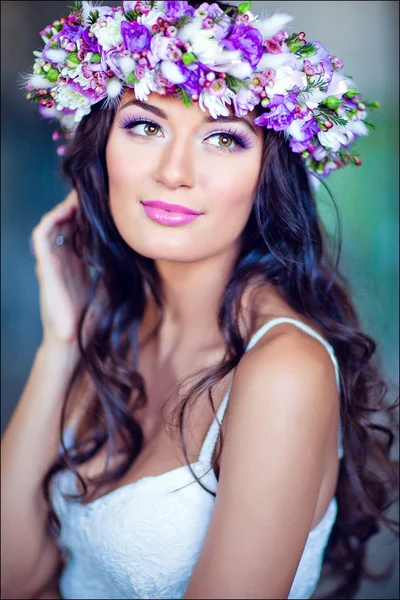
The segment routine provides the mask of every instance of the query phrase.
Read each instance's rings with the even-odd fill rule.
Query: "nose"
[[[195,182],[194,161],[193,153],[187,139],[174,137],[169,144],[163,148],[154,172],[154,177],[157,182],[172,190],[182,186],[192,188]]]

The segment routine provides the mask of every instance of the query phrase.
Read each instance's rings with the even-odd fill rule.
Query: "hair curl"
[[[220,305],[218,323],[226,348],[223,360],[206,371],[184,396],[176,411],[184,455],[189,466],[184,434],[184,420],[186,408],[205,392],[215,413],[212,391],[215,385],[236,367],[244,353],[248,340],[243,338],[238,328],[241,300],[250,283],[255,280],[261,285],[273,284],[292,308],[317,325],[334,349],[341,374],[341,416],[344,448],[335,495],[338,503],[338,515],[325,550],[323,576],[341,580],[326,598],[350,598],[356,593],[362,576],[372,577],[366,570],[366,542],[385,524],[393,530],[398,523],[384,514],[397,498],[397,462],[391,458],[393,413],[399,402],[387,403],[388,386],[380,377],[375,354],[376,343],[362,331],[344,279],[338,271],[340,243],[335,261],[331,260],[327,248],[328,239],[320,222],[305,167],[300,156],[293,153],[283,135],[265,130],[262,165],[253,208],[243,233],[243,244]],[[51,503],[50,486],[53,475],[67,467],[75,472],[84,491],[74,498],[82,500],[88,496],[87,484],[75,467],[93,458],[107,443],[107,461],[117,453],[117,437],[123,441],[123,457],[116,467],[89,481],[96,484],[95,494],[103,485],[118,481],[128,470],[142,449],[143,433],[134,413],[147,402],[144,380],[137,370],[138,328],[144,313],[147,289],[160,310],[160,321],[150,337],[156,334],[163,312],[162,285],[153,261],[138,254],[126,244],[117,231],[108,208],[108,183],[105,149],[114,114],[112,108],[102,109],[97,104],[82,121],[63,161],[63,174],[78,193],[80,200],[73,243],[76,252],[87,265],[92,285],[79,325],[80,362],[71,379],[64,402],[60,425],[62,452],[44,478],[43,489],[48,508],[48,530],[51,535],[59,535],[60,523]],[[79,427],[73,446],[67,449],[63,440],[67,404],[75,387],[87,375],[92,383],[92,394],[87,412]],[[216,471],[223,443],[221,430],[213,466]],[[84,331],[91,314],[92,333],[84,340]],[[384,412],[390,421],[386,426],[377,420]],[[213,495],[194,474],[199,484]]]

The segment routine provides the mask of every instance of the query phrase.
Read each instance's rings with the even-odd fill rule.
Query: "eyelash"
[[[228,128],[228,131],[222,131],[214,132],[205,139],[218,135],[225,135],[230,138],[240,146],[239,150],[236,148],[234,149],[221,147],[217,146],[217,148],[225,152],[238,152],[250,148],[252,144],[249,135],[240,133],[237,129]],[[137,119],[128,117],[122,120],[120,127],[124,129],[132,130],[135,125],[142,124],[149,124],[161,129],[161,127],[155,122],[151,120],[141,118]],[[130,135],[139,135],[132,132],[132,131],[129,131]],[[151,136],[140,136],[137,137],[153,137]]]

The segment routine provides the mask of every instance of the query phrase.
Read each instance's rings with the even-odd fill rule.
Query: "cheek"
[[[247,217],[251,209],[256,188],[260,169],[260,160],[258,156],[253,155],[245,158],[240,156],[237,167],[234,161],[221,161],[217,170],[209,170],[208,175],[203,179],[207,188],[208,197],[214,198],[213,207],[218,213],[222,212],[226,212],[226,216],[236,217],[242,219]]]

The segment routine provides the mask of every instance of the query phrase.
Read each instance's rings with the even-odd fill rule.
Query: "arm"
[[[60,553],[53,541],[45,534],[45,521],[47,510],[41,486],[44,475],[56,458],[60,442],[58,425],[60,421],[61,409],[68,382],[78,357],[78,350],[74,345],[69,348],[42,345],[37,352],[30,375],[18,405],[4,434],[1,446],[1,555],[2,575],[1,580],[2,598],[32,598],[54,575],[59,568],[61,558]]]
[[[56,458],[59,446],[59,428],[61,412],[68,383],[79,358],[77,338],[78,323],[84,305],[89,283],[85,273],[85,267],[75,254],[70,242],[60,247],[54,242],[61,231],[69,241],[72,236],[78,203],[77,194],[73,190],[63,202],[44,215],[32,234],[36,260],[36,272],[39,284],[41,321],[43,326],[43,341],[36,355],[33,366],[23,393],[2,440],[1,465],[2,494],[1,505],[1,539],[2,577],[1,586],[3,598],[33,598],[55,577],[60,566],[60,554],[55,544],[45,533],[46,507],[42,491],[43,477]],[[76,389],[70,392],[74,403]]]
[[[227,411],[226,432],[221,460],[219,485],[213,513],[204,543],[185,595],[185,599],[232,598],[287,598],[316,512],[321,485],[331,446],[326,441],[334,439],[334,428],[337,424],[338,396],[333,366],[324,348],[317,342],[302,332],[284,332],[260,342],[244,356],[237,368]]]

